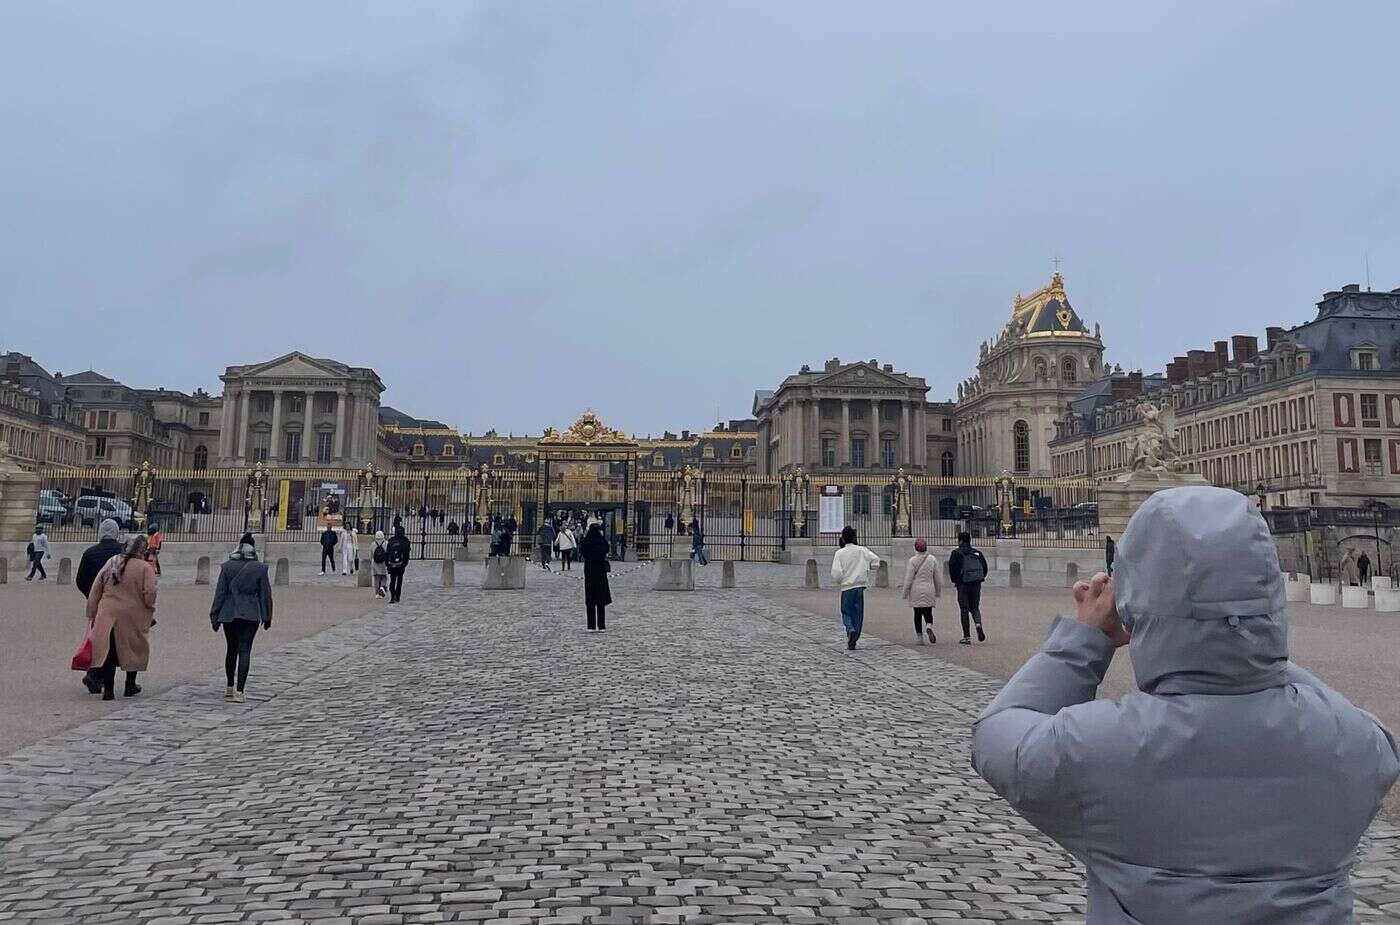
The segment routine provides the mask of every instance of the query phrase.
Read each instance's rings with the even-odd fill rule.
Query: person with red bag
[[[116,669],[120,667],[126,672],[125,697],[134,697],[142,690],[136,683],[137,673],[147,670],[149,661],[149,631],[155,624],[154,613],[158,589],[158,580],[153,565],[146,559],[147,538],[137,534],[126,543],[121,554],[111,559],[101,570],[95,580],[88,598],[87,615],[92,628],[92,664],[100,667],[103,700],[113,700]]]
[[[102,521],[98,531],[99,541],[84,551],[75,574],[74,583],[76,588],[87,600],[97,575],[110,560],[121,553],[120,528],[116,520],[108,518]],[[102,689],[99,673],[91,664],[90,624],[72,664],[73,669],[85,672],[82,682],[91,694],[100,694]],[[85,650],[87,654],[85,658],[80,654]]]

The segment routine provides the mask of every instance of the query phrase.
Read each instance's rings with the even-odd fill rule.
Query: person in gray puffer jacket
[[[240,703],[246,700],[245,690],[251,662],[251,650],[259,625],[265,630],[270,629],[273,613],[273,601],[267,566],[258,560],[254,547],[249,536],[222,566],[216,587],[210,613],[211,624],[216,633],[222,628],[225,635],[226,646],[225,669],[227,684],[225,699]]]
[[[1376,719],[1288,660],[1288,614],[1277,552],[1264,520],[1243,494],[1214,487],[1185,487],[1156,492],[1135,514],[1117,544],[1113,580],[1102,574],[1075,586],[1078,620],[1056,619],[1043,649],[1022,667],[975,723],[972,765],[1013,807],[1085,865],[1090,925],[1106,923],[1339,923],[1352,921],[1351,869],[1358,843],[1400,770],[1394,738]],[[1117,646],[1128,644],[1139,691],[1115,701],[1094,699]]]

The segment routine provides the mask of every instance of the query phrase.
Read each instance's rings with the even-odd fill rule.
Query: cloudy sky
[[[1400,287],[1400,70],[1393,51],[1400,11],[1396,2],[958,3],[346,3],[45,2],[0,6],[0,111],[6,139],[0,150],[2,348],[22,350],[64,373],[92,367],[135,385],[218,390],[221,369],[298,349],[376,368],[388,387],[384,402],[470,430],[539,431],[593,405],[613,425],[644,434],[748,414],[753,392],[826,357],[875,358],[928,377],[933,397],[948,397],[1007,314],[1013,294],[1043,285],[1059,255],[1075,308],[1103,326],[1110,361],[1155,369],[1188,346],[1308,318],[1321,291],[1364,278],[1367,255],[1375,288]]]

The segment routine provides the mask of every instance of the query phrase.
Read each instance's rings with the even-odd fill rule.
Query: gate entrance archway
[[[535,477],[535,507],[547,515],[575,516],[600,520],[615,559],[626,559],[632,525],[638,446],[629,436],[604,425],[593,411],[587,410],[564,432],[548,429],[537,445],[537,469]]]

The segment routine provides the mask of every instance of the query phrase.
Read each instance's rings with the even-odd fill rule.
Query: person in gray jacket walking
[[[1210,922],[1237,925],[1351,922],[1353,900],[1349,878],[1358,843],[1400,771],[1395,739],[1376,719],[1288,660],[1285,594],[1276,548],[1263,518],[1243,494],[1205,486],[1163,490],[1147,499],[1118,540],[1113,579],[1102,573],[1074,587],[1078,619],[1057,618],[1043,649],[1022,667],[975,723],[972,752],[973,767],[1017,810],[1086,866],[1089,924]],[[1094,699],[1117,647],[1127,645],[1140,692],[1113,701]]]
[[[210,613],[213,630],[217,633],[222,626],[226,642],[225,670],[227,685],[225,699],[240,703],[245,702],[245,689],[250,666],[252,645],[260,623],[265,630],[270,629],[273,612],[273,601],[267,566],[259,561],[252,543],[243,543],[221,568]]]

